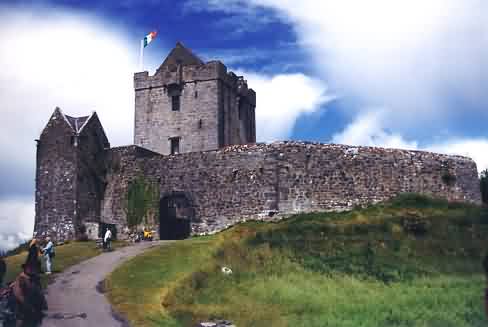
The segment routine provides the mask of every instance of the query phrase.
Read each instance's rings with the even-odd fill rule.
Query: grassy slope
[[[68,267],[95,256],[101,253],[101,249],[97,249],[95,242],[71,242],[61,246],[56,246],[56,256],[53,261],[53,272],[56,273],[60,272]],[[7,266],[7,273],[5,278],[5,282],[11,282],[21,271],[21,266],[25,261],[27,255],[27,251],[23,251],[18,254],[13,255],[5,258]],[[114,242],[114,247],[124,246],[126,242]]]
[[[387,204],[347,212],[298,215],[279,223],[250,223],[242,224],[213,237],[196,238],[153,250],[126,263],[112,274],[108,281],[110,299],[118,310],[125,313],[135,326],[191,326],[195,321],[216,318],[228,319],[241,326],[481,326],[485,324],[482,300],[484,283],[480,262],[487,248],[488,214],[487,209],[446,203],[409,195],[401,197]],[[233,269],[233,275],[224,276],[220,270],[224,265]]]

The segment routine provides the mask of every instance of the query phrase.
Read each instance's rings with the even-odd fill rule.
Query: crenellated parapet
[[[247,144],[256,142],[255,125],[256,92],[249,88],[245,79],[228,70],[226,66],[218,60],[205,63],[197,57],[188,49],[178,43],[154,74],[150,76],[147,71],[134,74],[135,104],[135,123],[134,144],[138,145],[163,154],[180,153],[212,150],[234,144]]]

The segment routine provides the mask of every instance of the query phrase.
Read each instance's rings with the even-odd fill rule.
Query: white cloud
[[[26,240],[32,237],[34,217],[34,205],[31,199],[26,199],[21,198],[17,199],[8,199],[0,201],[0,251],[9,250],[15,247]]]
[[[8,247],[20,240],[23,236],[32,234],[34,211],[32,199],[11,201],[11,197],[20,197],[34,194],[35,155],[35,142],[55,107],[59,106],[69,115],[87,115],[96,109],[112,145],[132,144],[133,110],[133,99],[132,76],[135,67],[130,54],[138,51],[130,49],[129,41],[121,37],[122,33],[94,18],[77,15],[59,10],[42,11],[0,8],[0,109],[2,125],[0,132],[0,147],[2,154],[0,161],[0,170],[2,182],[0,186],[0,247]]]
[[[257,139],[260,142],[267,142],[285,139],[290,136],[296,120],[300,115],[313,113],[318,110],[320,106],[331,100],[333,97],[327,94],[327,86],[322,82],[302,74],[285,74],[270,76],[247,72],[238,72],[239,75],[243,75],[247,80],[250,87],[254,89],[257,93],[256,121]]]
[[[454,139],[448,140],[442,143],[430,145],[425,148],[425,150],[449,154],[454,154],[466,156],[472,158],[477,164],[478,171],[480,172],[488,168],[488,138],[481,138],[477,139]]]
[[[484,106],[488,105],[488,94],[484,87],[488,81],[488,2],[481,0],[412,0],[404,1],[376,0],[366,1],[344,0],[304,0],[299,2],[288,0],[253,0],[246,2],[239,0],[192,0],[193,6],[206,4],[212,10],[235,13],[241,11],[242,15],[249,16],[251,12],[260,13],[260,7],[273,8],[279,17],[292,25],[303,48],[308,50],[318,73],[336,92],[361,98],[366,107],[377,106],[387,108],[384,113],[396,129],[410,130],[423,124],[428,126],[432,121],[443,125],[450,117],[449,112],[460,110],[459,101],[464,104],[463,109],[466,114],[478,114],[488,116]]]
[[[199,10],[214,10],[247,16],[262,14],[262,7],[274,10],[274,15],[293,27],[299,44],[308,51],[318,76],[327,83],[334,93],[352,97],[360,103],[358,108],[348,108],[355,121],[341,133],[334,136],[335,142],[396,147],[417,148],[417,142],[430,145],[423,148],[446,152],[467,153],[477,161],[479,167],[486,167],[486,136],[464,138],[444,135],[446,141],[438,142],[437,135],[425,136],[425,131],[431,130],[435,133],[455,128],[457,132],[469,129],[467,121],[488,120],[488,93],[486,87],[488,80],[488,2],[483,0],[373,0],[367,1],[345,0],[304,0],[300,1],[284,0],[191,0],[191,5]],[[382,107],[381,113],[371,111],[371,107]],[[415,141],[419,132],[423,133],[422,139]]]
[[[333,136],[332,142],[341,144],[371,146],[375,146],[391,148],[410,149],[417,149],[417,142],[405,140],[400,134],[390,132],[383,126],[384,122],[384,111],[380,110],[371,110],[364,113],[359,116],[341,132]]]
[[[19,184],[33,183],[35,167],[35,143],[54,108],[59,105],[67,114],[78,116],[90,114],[93,110],[97,111],[111,143],[115,145],[130,144],[132,140],[133,112],[133,103],[132,76],[134,67],[128,40],[123,39],[118,32],[94,19],[62,12],[35,12],[2,9],[0,16],[0,72],[0,104],[2,120],[2,128],[0,132],[0,147],[3,153],[9,153],[0,159],[0,165],[3,171],[9,171],[19,178]],[[8,191],[11,187],[4,184],[0,189],[0,194]]]
[[[41,131],[49,116],[57,105],[67,113],[74,115],[87,115],[96,109],[112,142],[116,144],[130,143],[131,137],[133,102],[132,75],[135,70],[134,60],[130,56],[132,52],[128,40],[122,38],[120,33],[99,21],[92,18],[63,12],[44,12],[38,13],[2,10],[0,21],[0,40],[2,47],[0,54],[0,68],[2,72],[0,79],[0,102],[3,118],[7,119],[6,130],[2,129],[2,141],[8,140],[8,135],[18,135],[19,125],[30,142],[26,148],[33,148],[32,141]],[[2,148],[9,144],[3,142]]]
[[[488,168],[488,138],[471,139],[467,138],[448,138],[443,141],[420,146],[415,140],[407,140],[401,134],[391,132],[386,128],[387,122],[384,115],[384,110],[380,109],[371,109],[365,113],[360,115],[341,132],[333,136],[332,141],[335,143],[353,145],[372,146],[392,148],[429,151],[433,152],[466,156],[472,158],[477,164],[478,172]]]

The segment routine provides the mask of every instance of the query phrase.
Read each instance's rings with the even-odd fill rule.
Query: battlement
[[[248,96],[248,94],[253,93],[255,99],[255,93],[252,89],[248,89],[247,82],[242,76],[238,76],[231,71],[228,71],[226,66],[221,61],[211,61],[198,65],[166,66],[159,68],[154,75],[149,75],[148,71],[134,73],[134,88],[137,92],[139,90],[166,87],[173,84],[181,85],[216,80],[223,82],[227,86],[233,88],[238,87],[243,90],[240,94],[242,96]]]
[[[219,61],[204,62],[181,44],[175,46],[153,76],[146,72],[134,73],[135,105],[135,126],[134,143],[138,145],[163,154],[203,151],[215,149],[231,144],[243,144],[255,142],[255,117],[256,93],[250,88],[243,76],[238,76]]]

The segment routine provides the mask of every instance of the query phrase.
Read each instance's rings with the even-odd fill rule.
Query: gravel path
[[[49,308],[48,315],[43,322],[42,327],[112,327],[129,326],[125,321],[113,313],[111,306],[103,294],[103,281],[109,273],[126,260],[141,253],[151,247],[166,243],[163,241],[157,242],[144,242],[122,248],[112,252],[104,253],[74,266],[55,276],[55,281],[48,286],[46,295]]]

